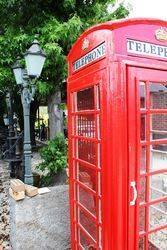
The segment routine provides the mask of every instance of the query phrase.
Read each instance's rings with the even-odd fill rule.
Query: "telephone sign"
[[[167,58],[167,46],[165,46],[154,44],[147,42],[139,41],[128,39],[127,40],[127,52],[140,55],[147,55],[155,57],[158,57]]]

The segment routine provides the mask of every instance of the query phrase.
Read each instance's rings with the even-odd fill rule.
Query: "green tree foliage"
[[[0,20],[0,89],[6,88],[8,86],[15,86],[15,81],[10,67],[15,60],[17,55],[21,55],[30,46],[35,34],[39,35],[38,39],[46,52],[47,58],[41,79],[38,83],[38,95],[47,96],[57,87],[61,87],[62,80],[66,78],[67,67],[66,62],[66,57],[72,45],[80,34],[88,27],[94,24],[117,18],[122,18],[127,15],[127,11],[122,5],[114,14],[110,15],[106,10],[107,4],[116,2],[113,0],[109,1],[105,0],[55,0],[0,0],[0,9],[1,13]]]
[[[39,164],[37,168],[41,171],[43,172],[43,178],[45,183],[46,181],[50,182],[55,174],[61,171],[66,168],[67,162],[67,141],[62,134],[58,134],[54,139],[49,141],[47,146],[43,147],[40,151],[41,158],[43,159],[43,162]]]
[[[34,39],[34,35],[37,34],[42,47],[46,51],[47,58],[42,75],[38,81],[35,101],[31,105],[31,110],[34,110],[34,115],[41,100],[45,100],[57,88],[63,92],[65,89],[63,82],[67,75],[67,70],[66,57],[72,45],[83,31],[89,27],[95,24],[109,20],[125,17],[128,13],[126,9],[122,6],[113,14],[109,14],[107,11],[108,4],[114,4],[115,0],[44,0],[0,0],[0,84],[0,90],[4,91],[8,88],[13,89],[15,99],[14,110],[19,116],[21,128],[22,128],[22,111],[19,94],[11,68],[12,65],[15,61],[17,56],[21,56],[26,50]],[[31,128],[34,128],[34,119],[31,123]]]

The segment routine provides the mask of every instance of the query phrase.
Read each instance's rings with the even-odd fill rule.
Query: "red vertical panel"
[[[160,177],[162,183],[162,176],[158,175],[167,173],[167,168],[162,167],[161,169],[155,170],[151,168],[150,156],[152,148],[160,153],[165,147],[167,143],[166,137],[163,136],[157,137],[157,123],[156,126],[156,136],[154,139],[151,134],[155,127],[151,128],[151,119],[155,122],[153,115],[157,115],[157,122],[161,122],[161,126],[165,120],[165,118],[162,119],[162,114],[167,114],[167,109],[165,109],[166,102],[162,99],[164,106],[162,108],[162,102],[159,110],[158,108],[152,109],[151,95],[150,93],[151,89],[150,85],[154,82],[153,91],[159,92],[162,97],[162,85],[161,88],[161,93],[157,90],[159,82],[165,86],[167,77],[167,71],[162,71],[154,69],[136,68],[133,67],[128,71],[131,81],[128,80],[129,88],[129,103],[133,103],[136,102],[137,106],[133,110],[129,108],[129,122],[137,119],[136,124],[134,127],[134,138],[129,136],[129,141],[134,140],[134,148],[129,155],[136,163],[135,169],[129,169],[129,176],[132,177],[136,170],[136,178],[134,175],[134,181],[135,179],[138,194],[138,198],[136,203],[133,207],[129,206],[129,244],[128,249],[137,249],[146,250],[154,248],[159,249],[163,248],[166,244],[165,236],[161,238],[161,241],[157,241],[160,234],[165,234],[164,228],[167,228],[167,224],[160,217],[160,213],[163,213],[164,203],[167,199],[167,197],[163,191],[163,196],[156,196],[151,200],[152,189],[153,189],[152,185],[159,185],[158,193],[160,190]],[[145,96],[146,98],[146,105],[143,107],[140,101],[139,90],[139,86],[140,82],[144,83],[146,92]],[[150,218],[152,218],[151,223],[156,223],[150,227]],[[145,149],[145,153],[141,155],[141,150]],[[134,98],[137,100],[133,99],[134,92],[138,95]],[[144,161],[140,158],[144,156],[145,157]],[[143,123],[142,117],[146,117]],[[150,182],[154,177],[154,183]],[[144,129],[145,133],[141,133]],[[142,167],[144,163],[146,166]],[[163,217],[165,220],[165,213]],[[164,87],[163,90],[167,91]],[[163,145],[163,149],[160,146]],[[155,189],[157,193],[156,186]]]
[[[84,83],[76,88],[70,88],[69,91],[71,94],[71,102],[75,104],[75,108],[70,107],[71,111],[69,114],[69,156],[73,160],[69,159],[70,167],[70,196],[71,216],[72,248],[75,244],[78,249],[86,247],[94,247],[94,249],[101,249],[102,245],[102,238],[101,234],[102,230],[101,211],[102,198],[103,196],[101,192],[101,169],[102,165],[101,158],[101,132],[100,134],[101,126],[101,110],[99,109],[102,95],[98,90],[101,86],[103,80],[103,71],[96,72],[96,81],[92,82],[92,77],[86,77],[86,82],[85,79],[78,81]],[[71,120],[74,123],[71,125]],[[76,231],[74,234],[74,227]]]
[[[73,97],[69,90],[68,92],[67,101],[68,101],[67,105],[68,109],[68,147],[72,150],[68,150],[68,156],[69,174],[69,192],[70,210],[70,217],[71,219],[70,223],[71,235],[71,243],[72,249],[76,249],[75,244],[75,234],[74,219],[74,205],[73,207],[74,199],[74,190],[73,173],[73,152],[72,147],[73,149],[72,140],[72,117],[71,112],[72,114],[74,104],[73,101]],[[69,88],[69,82],[68,84],[68,90]]]

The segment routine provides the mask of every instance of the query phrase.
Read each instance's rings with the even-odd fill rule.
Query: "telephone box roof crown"
[[[126,19],[121,19],[113,21],[109,21],[107,22],[95,25],[88,29],[80,35],[78,39],[74,44],[72,47],[71,51],[69,53],[68,58],[73,51],[78,42],[79,41],[85,37],[89,34],[95,31],[100,30],[114,30],[123,27],[133,25],[145,24],[149,25],[153,25],[166,26],[167,28],[167,21],[154,18],[124,18]]]

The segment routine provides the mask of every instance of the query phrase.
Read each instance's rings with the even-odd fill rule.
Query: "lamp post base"
[[[33,176],[31,175],[26,175],[25,174],[24,179],[25,184],[32,185],[33,185]]]

